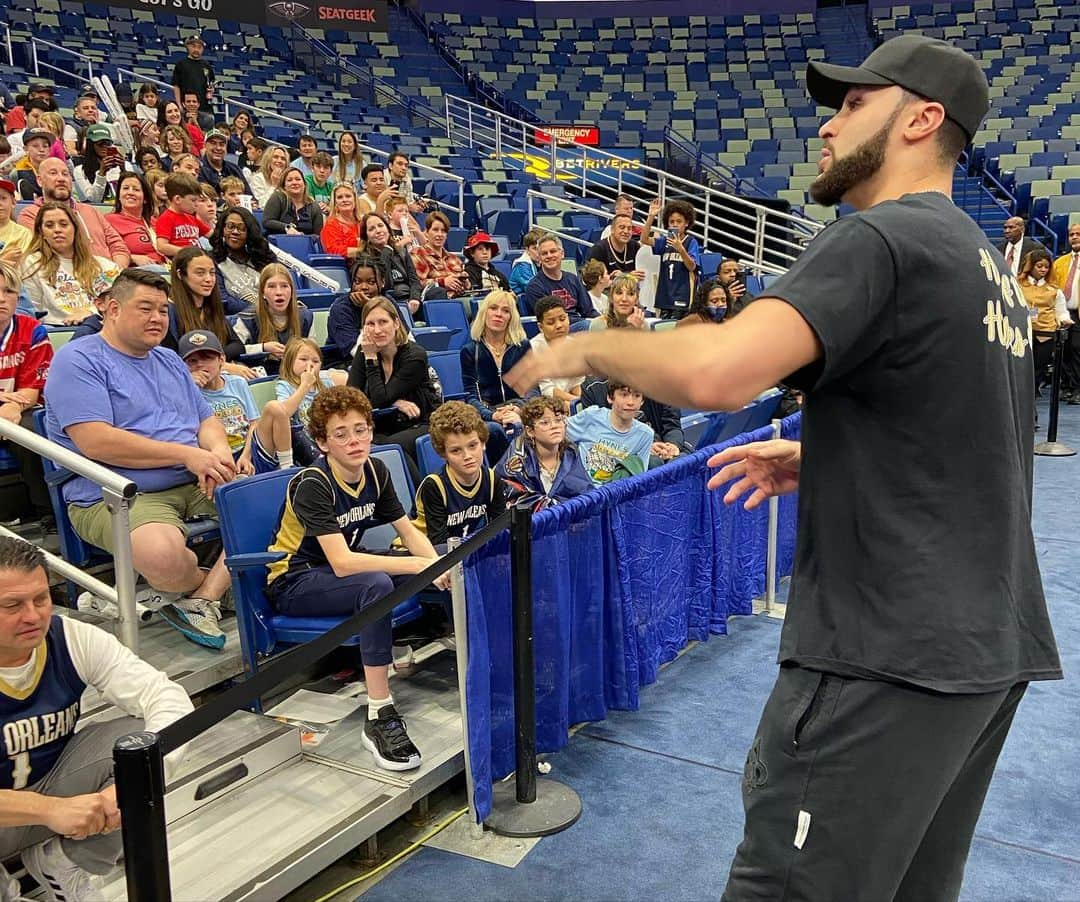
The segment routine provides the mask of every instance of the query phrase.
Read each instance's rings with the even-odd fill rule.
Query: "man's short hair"
[[[319,442],[327,442],[327,424],[330,418],[335,415],[343,416],[352,411],[358,412],[370,426],[373,426],[373,412],[369,400],[359,389],[349,386],[334,386],[318,392],[309,410],[308,430],[312,438]]]
[[[360,173],[361,181],[365,181],[369,175],[376,173],[383,173],[383,167],[379,164],[372,163],[364,166]]]
[[[388,159],[387,166],[392,165],[395,160],[399,158],[406,160],[407,163],[409,159],[405,152],[400,151],[396,151],[391,153]]]
[[[581,272],[581,279],[586,289],[590,290],[596,286],[606,271],[606,266],[601,261],[593,259],[588,261],[583,268]]]
[[[0,261],[0,284],[17,293],[21,292],[22,281],[19,269],[7,261]]]
[[[962,127],[951,119],[946,116],[935,135],[938,151],[939,162],[946,164],[954,163],[970,142],[966,133]],[[915,92],[903,89],[901,105],[916,101],[928,101],[929,99]]]
[[[132,298],[136,290],[140,286],[159,291],[168,296],[170,288],[168,281],[160,274],[134,267],[130,267],[121,271],[106,294],[122,305]]]
[[[165,189],[167,198],[171,199],[178,196],[197,196],[201,194],[201,189],[197,180],[192,176],[183,172],[169,174],[165,181]]]
[[[545,232],[537,243],[537,246],[552,242],[557,243],[562,249],[563,245],[561,239],[555,234],[551,232]]]
[[[182,99],[192,96],[199,98],[199,94],[197,90],[187,89],[182,92]]]
[[[319,151],[312,157],[311,164],[329,167],[333,167],[333,159],[330,154],[324,151]]]
[[[429,432],[433,448],[440,457],[444,457],[446,439],[451,435],[466,435],[476,434],[482,444],[486,444],[489,434],[489,430],[479,413],[474,407],[464,402],[455,400],[443,403],[431,414],[429,422]]]
[[[0,535],[0,570],[17,570],[29,573],[33,572],[39,568],[46,569],[46,560],[44,554],[38,547],[24,540]]]
[[[549,311],[556,309],[565,310],[565,306],[561,300],[551,295],[547,295],[540,298],[536,303],[534,310],[534,314],[538,323],[542,323],[544,318]]]
[[[313,143],[317,146],[317,142],[316,138],[310,135],[302,135],[298,140],[298,145],[306,141]]]
[[[628,214],[622,213],[618,213],[613,216],[611,222],[613,225],[616,220],[622,219],[626,219],[632,221],[632,217]]]
[[[204,198],[216,201],[219,196],[217,189],[215,189],[213,185],[205,182],[198,182],[199,193]]]
[[[24,109],[27,113],[33,109],[37,109],[43,112],[48,112],[50,109],[49,105],[43,100],[39,98],[33,98],[28,100],[23,104]]]

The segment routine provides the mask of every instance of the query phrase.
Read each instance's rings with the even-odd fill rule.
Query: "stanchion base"
[[[493,787],[492,810],[484,824],[493,831],[503,836],[520,837],[535,837],[555,834],[573,825],[580,817],[582,810],[581,799],[573,789],[554,780],[538,778],[536,782],[536,800],[532,803],[517,803],[515,781],[511,780],[499,783]]]
[[[1039,443],[1034,446],[1034,454],[1042,456],[1052,456],[1057,457],[1074,456],[1078,452],[1063,443],[1055,441],[1051,442],[1049,441]]]

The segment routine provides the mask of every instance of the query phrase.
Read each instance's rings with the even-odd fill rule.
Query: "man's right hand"
[[[188,447],[184,466],[197,477],[200,488],[208,498],[212,497],[214,488],[232,481],[237,472],[235,463],[232,459],[226,460],[213,452],[199,447]]]
[[[797,491],[801,461],[801,443],[779,439],[726,448],[708,460],[708,467],[722,467],[707,483],[708,489],[715,489],[734,480],[723,499],[726,504],[731,504],[753,489],[743,506],[747,510],[752,510],[771,497]]]
[[[109,807],[100,792],[69,797],[49,797],[49,808],[43,824],[57,835],[79,840],[105,832]]]

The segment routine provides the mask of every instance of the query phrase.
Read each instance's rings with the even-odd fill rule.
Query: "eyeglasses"
[[[563,425],[565,421],[565,415],[559,414],[553,414],[553,419],[541,419],[534,422],[533,428],[539,427],[546,428],[550,428]]]
[[[338,444],[347,444],[354,438],[360,441],[365,441],[371,438],[373,434],[373,428],[366,424],[355,426],[352,430],[344,429],[339,429],[329,434],[329,439]]]
[[[226,222],[223,227],[223,231],[232,232],[246,232],[246,226],[242,223]]]

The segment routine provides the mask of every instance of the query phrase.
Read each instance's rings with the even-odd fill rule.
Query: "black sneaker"
[[[402,771],[418,768],[421,763],[421,754],[409,738],[406,729],[406,725],[392,704],[380,708],[377,719],[366,719],[362,736],[362,743],[373,755],[377,765],[387,770]]]

